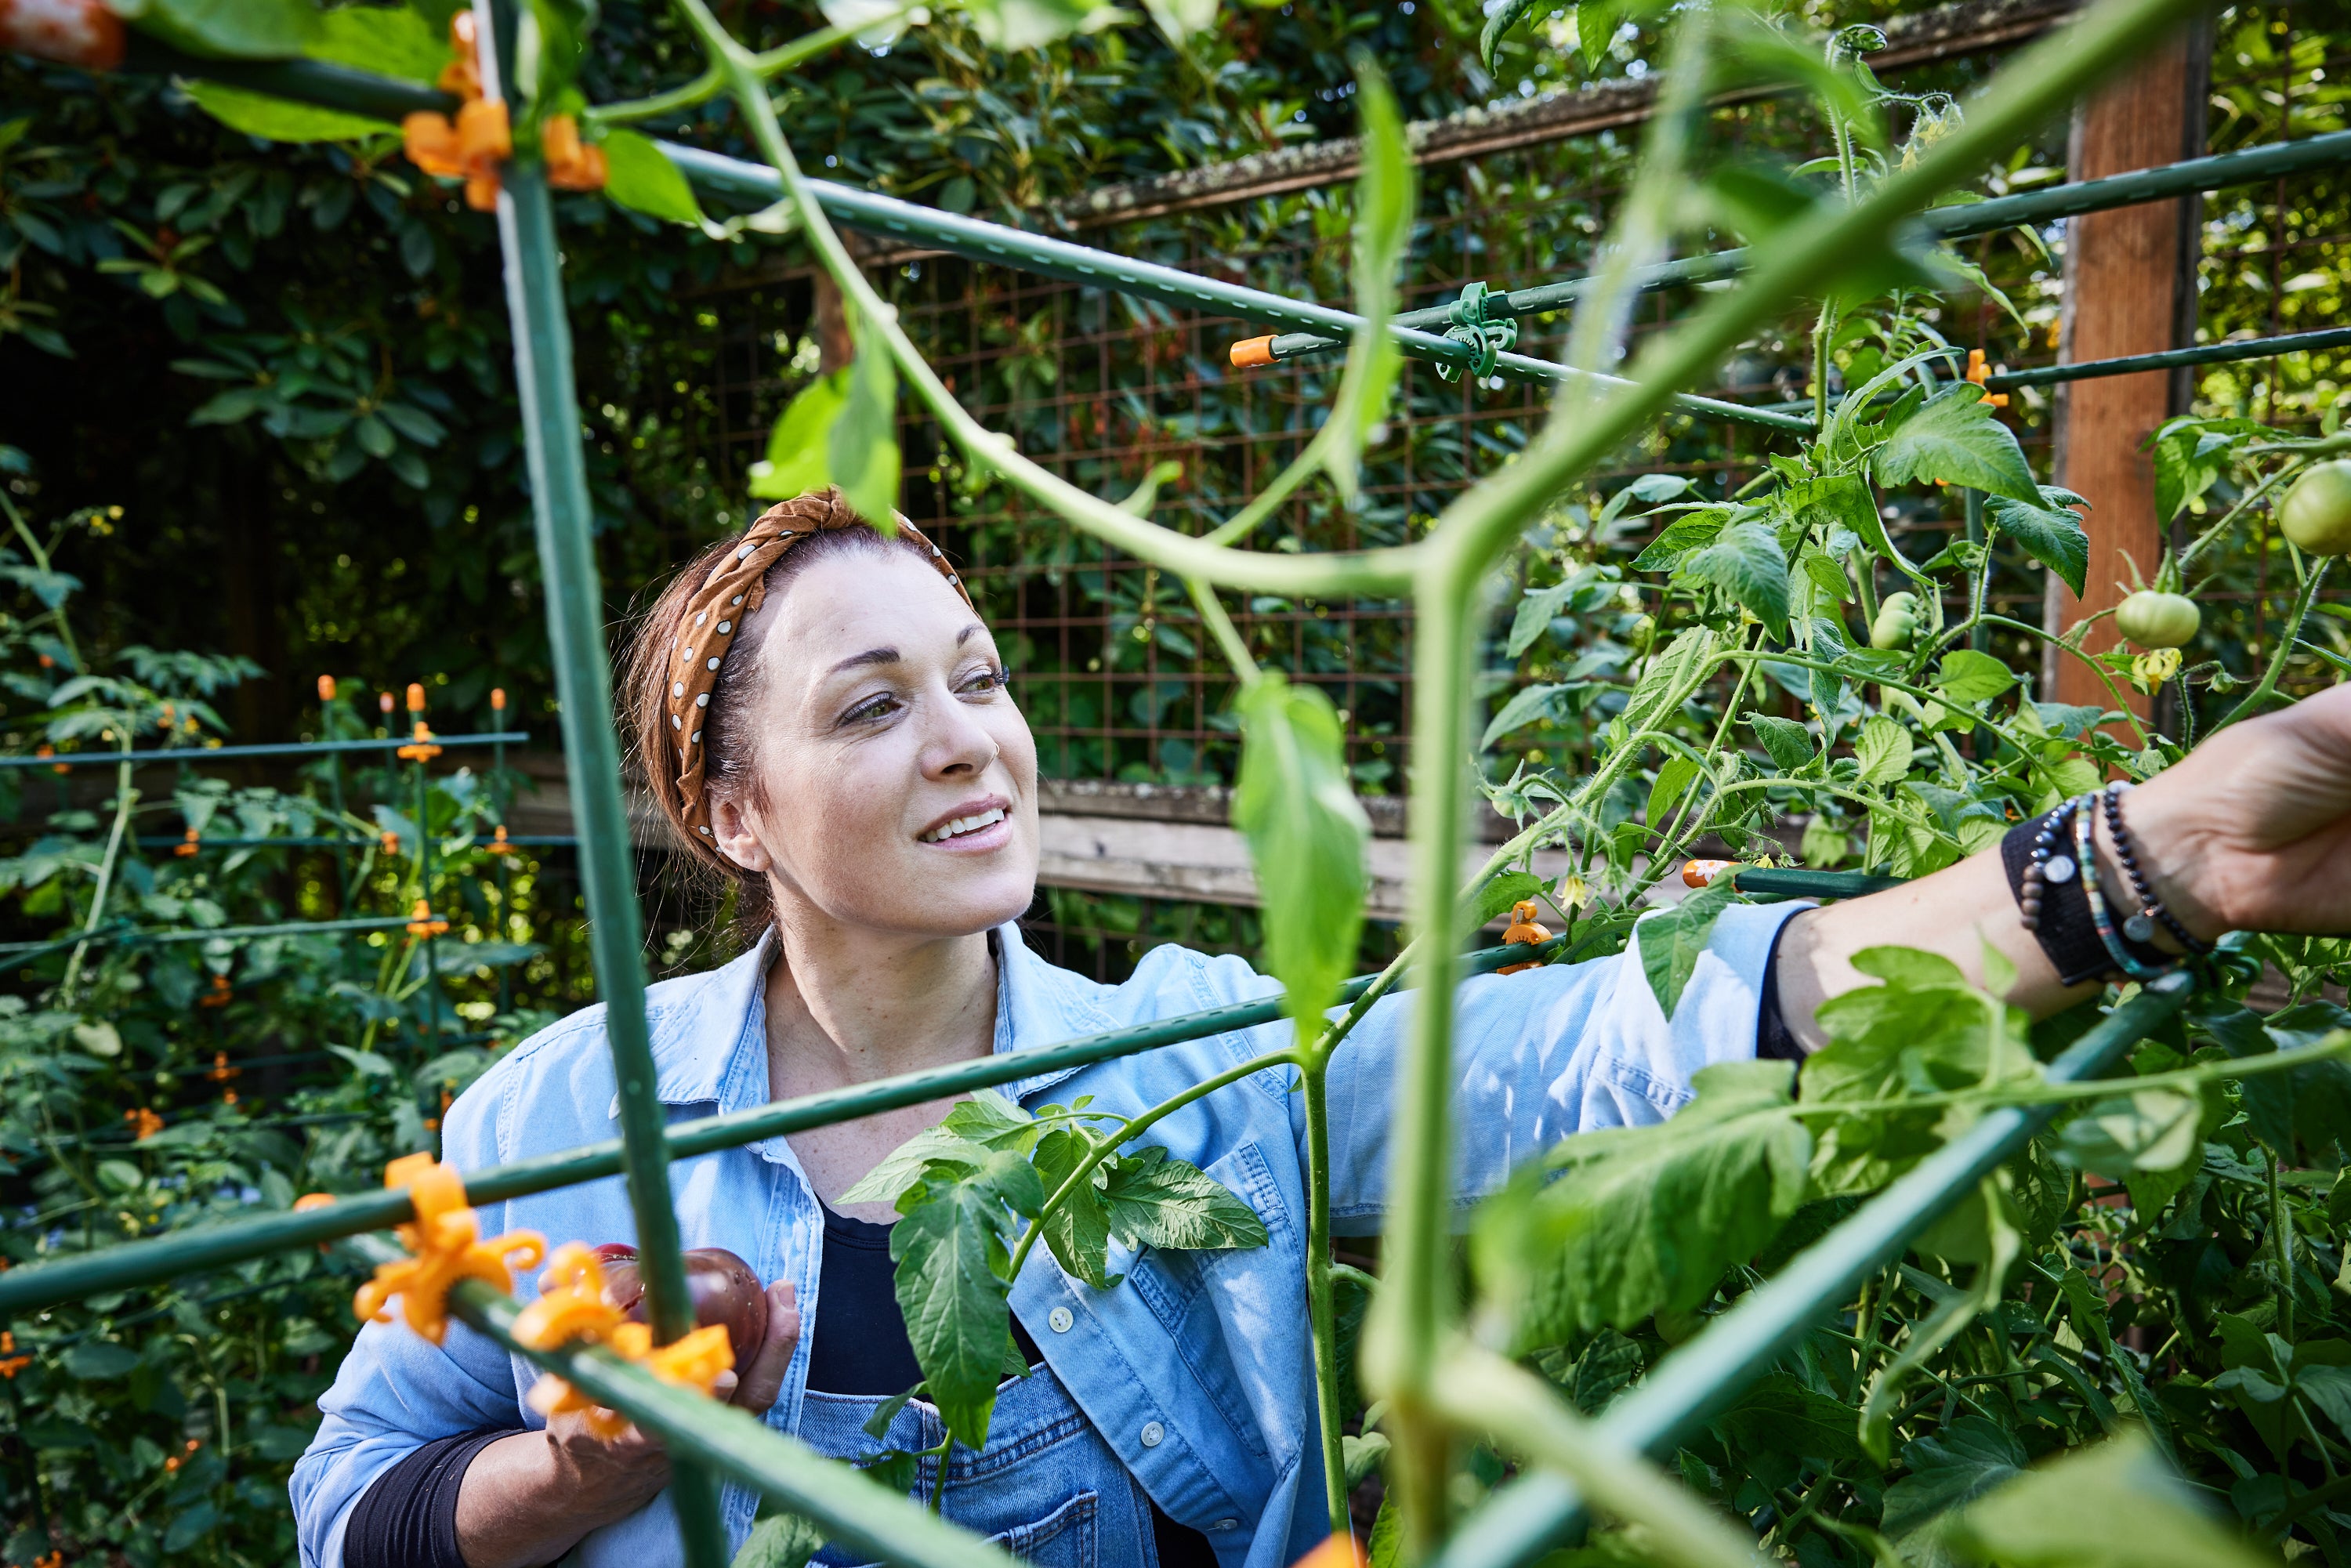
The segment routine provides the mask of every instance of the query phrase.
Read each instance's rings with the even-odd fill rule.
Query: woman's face
[[[775,883],[781,914],[799,905],[843,925],[911,935],[968,935],[1020,916],[1032,900],[1039,859],[1034,738],[1005,685],[1005,674],[990,633],[935,569],[900,549],[858,549],[828,555],[772,591],[747,627],[759,664],[752,713],[746,716],[758,800],[714,792],[711,818],[720,850]]]

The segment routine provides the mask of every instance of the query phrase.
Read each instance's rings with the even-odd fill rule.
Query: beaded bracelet
[[[2128,977],[2143,982],[2154,979],[2178,966],[2171,964],[2145,962],[2131,954],[2116,925],[2095,869],[2095,813],[2091,807],[2095,796],[2084,796],[2077,804],[2073,821],[2075,859],[2083,868],[2082,885],[2098,936],[2118,969]],[[2152,936],[2153,925],[2147,922],[2147,934]]]
[[[2080,802],[2067,799],[2044,818],[2034,833],[2030,859],[2022,873],[2017,894],[2022,922],[2027,930],[2038,933],[2046,891],[2049,885],[2071,883],[2078,869],[2075,860],[2056,851],[2060,837]]]
[[[2134,841],[2123,821],[2119,800],[2130,786],[2118,780],[2107,786],[2103,794],[2103,807],[2112,843],[2140,904],[2140,911],[2123,921],[2123,933],[2136,942],[2150,943],[2158,922],[2188,953],[2199,958],[2210,956],[2212,947],[2191,935],[2153,892],[2137,863]]]

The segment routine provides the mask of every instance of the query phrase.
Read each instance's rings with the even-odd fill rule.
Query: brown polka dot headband
[[[834,490],[806,495],[770,507],[751,524],[730,551],[720,557],[684,609],[673,644],[674,652],[667,695],[670,742],[674,755],[677,798],[683,822],[705,844],[713,838],[705,797],[705,753],[702,725],[726,654],[745,619],[763,603],[766,574],[793,545],[818,533],[869,527]],[[922,549],[950,586],[970,605],[970,594],[938,549],[902,517],[897,533]]]

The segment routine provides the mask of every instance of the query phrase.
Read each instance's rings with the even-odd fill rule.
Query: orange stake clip
[[[455,1169],[436,1162],[429,1153],[418,1153],[390,1162],[385,1170],[386,1188],[407,1187],[416,1212],[413,1221],[397,1227],[397,1234],[413,1256],[381,1264],[354,1296],[354,1312],[364,1322],[391,1322],[389,1305],[394,1295],[401,1300],[402,1317],[414,1331],[433,1343],[441,1344],[446,1331],[446,1292],[459,1279],[479,1279],[503,1293],[513,1289],[509,1260],[524,1269],[536,1266],[545,1253],[545,1239],[538,1233],[520,1229],[485,1240],[479,1239],[477,1216],[465,1203],[462,1179]]]
[[[1505,945],[1536,945],[1550,940],[1551,934],[1546,927],[1536,922],[1539,907],[1536,902],[1530,900],[1514,904],[1511,911],[1512,921],[1504,933]],[[1531,961],[1502,967],[1497,972],[1505,976],[1541,967],[1538,962]]]
[[[1228,349],[1228,361],[1235,369],[1250,369],[1270,365],[1277,362],[1272,351],[1273,336],[1268,335],[1234,342]]]
[[[1738,862],[1720,860],[1691,860],[1682,868],[1681,878],[1685,886],[1695,889],[1707,887],[1717,877],[1734,867]]]
[[[533,1350],[551,1350],[571,1343],[601,1343],[660,1378],[712,1396],[716,1377],[735,1365],[731,1339],[725,1325],[702,1326],[667,1345],[653,1347],[648,1325],[626,1320],[607,1296],[601,1267],[592,1249],[574,1241],[555,1250],[549,1266],[554,1283],[517,1316],[513,1332],[517,1342]],[[594,1435],[608,1441],[628,1428],[627,1418],[600,1404],[552,1373],[542,1375],[527,1396],[533,1408],[547,1416],[579,1411]]]
[[[1965,377],[1966,381],[1981,386],[1987,380],[1990,372],[1985,355],[1981,350],[1970,350]],[[1983,401],[1994,408],[2007,408],[2010,401],[2007,393],[1987,393]]]

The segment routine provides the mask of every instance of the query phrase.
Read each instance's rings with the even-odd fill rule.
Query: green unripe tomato
[[[2194,639],[2201,624],[2198,606],[2184,595],[2144,590],[2130,594],[2116,611],[2116,627],[2126,639],[2143,649],[2180,648]]]
[[[1871,627],[1870,643],[1874,649],[1891,651],[1907,648],[1917,629],[1918,622],[1916,596],[1907,591],[1890,594],[1883,601]]]
[[[2306,554],[2326,557],[2351,555],[2351,460],[2337,459],[2314,465],[2305,471],[2289,490],[2278,511],[2279,523],[2287,538]]]

